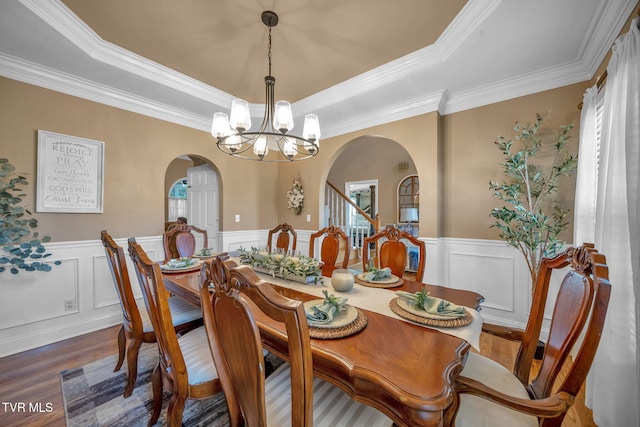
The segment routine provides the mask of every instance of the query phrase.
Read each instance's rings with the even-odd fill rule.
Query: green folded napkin
[[[429,293],[424,291],[420,291],[414,294],[403,291],[395,291],[396,295],[400,298],[405,301],[416,310],[423,310],[427,313],[437,315],[449,317],[459,317],[465,315],[466,311],[465,307],[457,305],[443,299],[429,296]]]
[[[182,258],[169,260],[165,265],[166,266],[170,268],[180,268],[187,267],[196,263],[198,261],[196,260],[188,257],[184,257]]]
[[[368,281],[372,281],[381,280],[386,278],[390,278],[392,275],[391,268],[387,267],[380,269],[373,267],[364,274],[364,280]]]
[[[325,298],[322,304],[315,305],[311,306],[306,309],[306,316],[309,322],[317,324],[327,324],[333,321],[334,318],[338,315],[340,311],[344,310],[348,298],[342,297],[337,297],[333,294],[329,295],[327,291],[323,290]]]

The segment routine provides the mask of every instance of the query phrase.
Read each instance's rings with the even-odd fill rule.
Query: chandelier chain
[[[270,26],[269,25],[268,36],[268,75],[270,76],[272,75],[271,68],[272,62],[271,57],[272,59],[271,52],[272,44],[271,31],[272,27]]]

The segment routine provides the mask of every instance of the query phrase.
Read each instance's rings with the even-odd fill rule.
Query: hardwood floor
[[[59,375],[61,371],[81,366],[89,362],[117,353],[116,338],[119,326],[109,328],[0,359],[0,425],[5,427],[14,426],[65,426],[65,421]],[[511,361],[514,359],[517,348],[514,344],[483,334],[481,338],[481,353],[488,356],[510,368]],[[590,410],[584,406],[584,388],[564,421],[563,427],[595,427]],[[40,411],[28,412],[30,404],[40,404]],[[25,404],[25,410],[17,411],[16,404]],[[13,404],[14,412],[9,404]]]
[[[0,426],[65,426],[65,420],[60,381],[60,371],[78,367],[88,363],[117,353],[117,333],[120,326],[105,329],[42,347],[6,357],[0,359],[0,402],[12,403],[16,409],[12,411],[8,404],[2,403],[0,410]],[[29,412],[29,403],[41,405],[40,412]],[[15,404],[25,404],[25,409],[16,408]]]

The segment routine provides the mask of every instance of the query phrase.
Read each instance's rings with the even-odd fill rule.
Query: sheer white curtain
[[[582,117],[576,195],[574,241],[576,245],[590,241],[607,257],[612,291],[604,332],[587,383],[587,405],[593,409],[594,421],[601,427],[640,426],[640,371],[638,365],[638,341],[640,306],[640,202],[638,195],[640,180],[640,40],[639,19],[635,18],[631,30],[616,41],[607,71],[608,75],[604,96],[599,151],[596,145],[596,120],[597,88],[589,89],[585,96]]]

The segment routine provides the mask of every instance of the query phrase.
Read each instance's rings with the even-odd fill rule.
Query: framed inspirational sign
[[[37,202],[36,211],[41,212],[84,213],[103,213],[104,142],[38,130]]]

